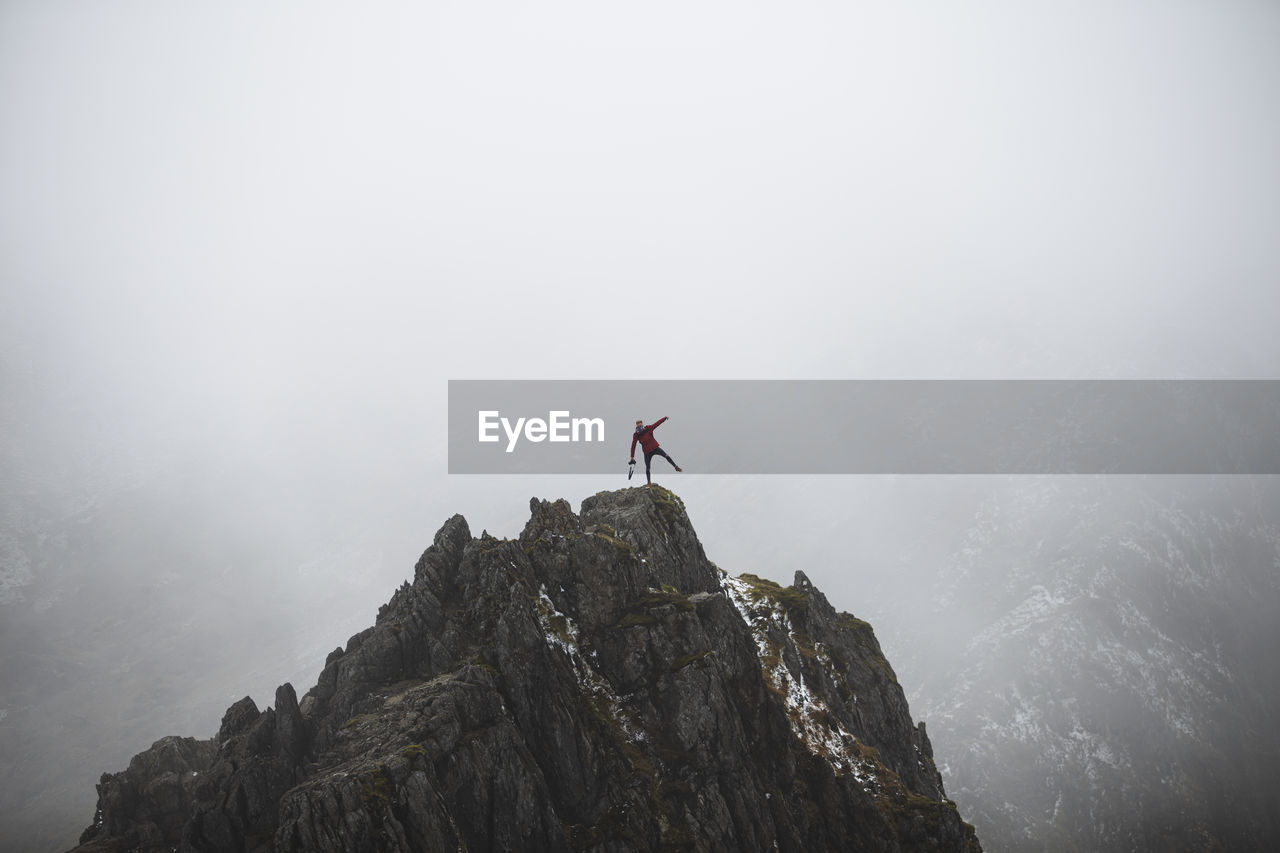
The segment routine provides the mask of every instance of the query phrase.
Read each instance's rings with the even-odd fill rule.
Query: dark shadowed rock
[[[220,744],[226,743],[234,736],[243,732],[259,718],[260,712],[256,704],[251,697],[246,696],[229,707],[225,713],[215,740]]]
[[[460,515],[446,521],[406,582],[380,610],[376,623],[329,656],[316,686],[299,701],[289,684],[277,690],[274,708],[261,711],[247,698],[230,707],[215,741],[165,739],[99,786],[99,813],[80,850],[285,851],[406,851],[452,849],[599,850],[978,850],[978,841],[945,796],[924,727],[913,724],[901,689],[868,624],[834,609],[800,572],[790,587],[748,575],[732,579],[707,559],[679,498],[663,488],[601,493],[585,500],[579,515],[564,501],[531,500],[531,518],[517,539],[474,538]]]
[[[201,789],[207,785],[207,774],[216,757],[215,742],[169,736],[157,741],[150,749],[134,757],[125,771],[112,775],[104,773],[97,787],[99,799],[94,822],[81,836],[81,850],[164,849],[179,842],[184,825],[195,810]]]

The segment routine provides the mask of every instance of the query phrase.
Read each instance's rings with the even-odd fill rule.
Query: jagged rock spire
[[[680,498],[662,488],[597,493],[575,515],[566,501],[531,500],[531,518],[517,539],[474,538],[460,515],[446,522],[416,566],[413,581],[399,588],[371,626],[330,655],[316,685],[299,702],[288,684],[277,691],[275,707],[261,712],[248,697],[230,708],[216,741],[165,740],[100,785],[99,813],[80,850],[404,851],[465,848],[542,850],[777,849],[978,850],[977,838],[944,795],[923,726],[912,724],[904,696],[868,624],[835,610],[801,571],[790,588],[754,576],[729,577],[707,559]]]

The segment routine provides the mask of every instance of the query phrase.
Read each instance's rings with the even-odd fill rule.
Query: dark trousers
[[[651,461],[654,455],[659,455],[666,459],[674,468],[676,464],[672,458],[660,447],[650,451],[646,451],[644,455],[645,465],[646,481],[651,483]]]

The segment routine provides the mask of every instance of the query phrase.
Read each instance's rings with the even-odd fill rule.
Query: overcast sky
[[[0,6],[0,299],[5,369],[78,400],[85,425],[140,458],[176,448],[220,466],[242,459],[364,455],[366,464],[441,476],[447,378],[1271,377],[1280,361],[1280,44],[1280,6],[1233,2],[739,4],[451,3],[283,3],[7,2]]]
[[[449,478],[445,472],[445,397],[448,378],[627,378],[1274,377],[1280,356],[1280,5],[1264,0],[1000,3],[278,3],[68,2],[0,2],[0,375],[8,465],[46,490],[85,490],[86,469],[115,489],[173,470],[241,503],[235,511],[298,537],[368,535],[372,516],[405,540],[404,573],[448,512],[515,536],[530,494],[573,499],[616,484],[549,478]],[[750,536],[750,500],[732,511],[690,508],[735,518],[724,530]],[[370,592],[356,626],[367,624],[391,587]],[[687,481],[707,502],[735,487]],[[385,519],[391,503],[410,521]],[[9,511],[25,510],[10,488]]]
[[[6,2],[0,15],[5,336],[25,338],[35,359],[108,388],[144,416],[157,397],[198,397],[223,407],[392,406],[439,393],[447,376],[717,377],[1161,374],[1151,348],[1198,354],[1166,370],[1230,375],[1275,364],[1280,183],[1280,9],[1270,3],[671,4],[497,3],[227,4]]]

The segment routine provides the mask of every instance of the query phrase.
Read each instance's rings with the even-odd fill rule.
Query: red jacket
[[[666,415],[655,422],[638,429],[633,435],[630,452],[631,459],[635,457],[635,449],[637,441],[641,444],[642,450],[646,453],[656,450],[659,446],[659,444],[652,432],[667,419]]]

